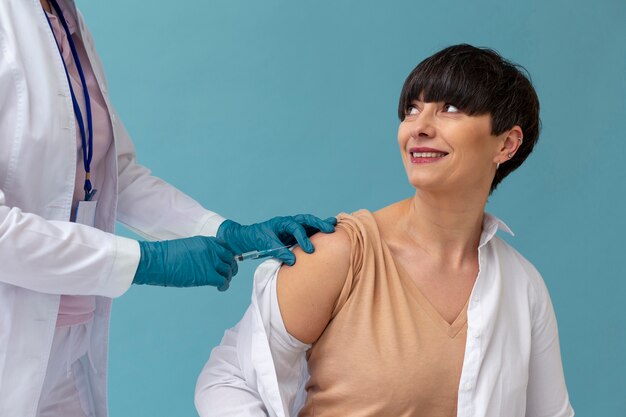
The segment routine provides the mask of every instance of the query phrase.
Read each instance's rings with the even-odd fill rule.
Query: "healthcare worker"
[[[107,348],[111,299],[124,293],[132,283],[179,287],[211,285],[225,290],[237,269],[233,254],[299,243],[309,253],[314,249],[306,235],[319,231],[333,232],[334,219],[323,221],[311,215],[278,218],[245,227],[201,207],[197,202],[156,177],[137,163],[133,146],[108,97],[106,81],[91,38],[73,0],[1,0],[0,5],[0,417],[106,416]],[[112,235],[116,219],[150,241],[141,242]],[[284,248],[275,256],[291,265],[296,261],[292,253]]]

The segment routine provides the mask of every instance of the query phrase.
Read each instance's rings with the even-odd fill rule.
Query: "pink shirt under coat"
[[[101,163],[113,141],[113,133],[109,113],[92,69],[82,41],[77,33],[75,20],[72,13],[63,2],[59,1],[59,5],[65,18],[77,51],[83,71],[90,97],[93,128],[93,155],[91,163],[91,181],[94,189],[99,189],[104,177],[104,167]],[[87,129],[85,98],[80,78],[64,28],[56,14],[47,13],[56,39],[71,80],[72,87],[82,113],[85,129]],[[93,317],[95,309],[95,296],[67,295],[62,294],[57,321],[57,327],[80,324],[87,322]],[[81,134],[77,123],[76,130],[76,152],[77,166],[72,210],[74,214],[79,201],[84,199],[84,191],[85,171],[83,162]],[[76,215],[72,214],[72,222]],[[97,192],[94,199],[98,198]]]

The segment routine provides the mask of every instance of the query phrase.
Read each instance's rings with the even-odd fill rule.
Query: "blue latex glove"
[[[314,248],[308,237],[320,231],[326,233],[333,233],[337,222],[334,217],[322,220],[315,216],[307,214],[293,216],[276,217],[264,222],[245,226],[230,220],[224,221],[220,226],[217,233],[218,238],[225,241],[232,250],[238,254],[256,250],[264,250],[293,245],[298,243],[305,252],[312,253]],[[276,252],[274,257],[291,266],[296,262],[295,255],[287,248]]]
[[[143,284],[170,287],[216,286],[221,291],[225,291],[228,287],[231,279],[238,271],[237,263],[234,259],[234,255],[223,241],[213,237],[196,236],[194,237],[165,241],[150,242],[140,241],[141,257],[133,282],[135,284]]]

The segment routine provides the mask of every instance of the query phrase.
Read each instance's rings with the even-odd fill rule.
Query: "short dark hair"
[[[512,158],[497,169],[490,190],[490,194],[504,178],[522,164],[532,151],[538,139],[541,126],[539,115],[539,101],[527,71],[522,67],[505,59],[492,49],[475,47],[467,44],[461,44],[448,47],[423,60],[408,76],[401,91],[398,110],[398,116],[402,122],[412,101],[420,98],[426,102],[445,102],[453,105],[469,115],[477,115],[490,114],[492,121],[492,135],[499,135],[516,125],[520,126],[523,132],[523,143]]]

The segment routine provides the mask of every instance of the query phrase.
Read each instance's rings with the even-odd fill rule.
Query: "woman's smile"
[[[437,162],[444,158],[448,153],[436,149],[424,147],[414,147],[409,149],[409,158],[412,164],[417,164],[432,163]]]

